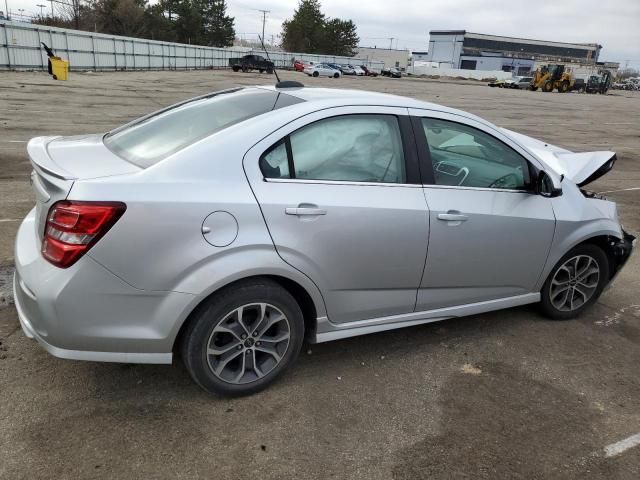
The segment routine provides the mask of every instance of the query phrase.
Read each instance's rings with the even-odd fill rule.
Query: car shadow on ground
[[[207,472],[213,464],[221,475],[244,478],[252,468],[262,468],[266,478],[284,478],[298,467],[317,477],[329,471],[347,473],[377,468],[375,463],[384,461],[395,478],[616,478],[615,463],[602,457],[602,419],[587,401],[543,371],[534,375],[518,364],[519,349],[530,342],[529,359],[541,348],[535,342],[547,340],[551,330],[565,328],[594,328],[592,318],[578,324],[545,321],[533,305],[317,345],[305,345],[299,361],[287,375],[269,389],[249,397],[225,398],[205,393],[194,384],[179,360],[171,366],[104,364],[55,360],[34,344],[17,345],[33,368],[29,398],[57,416],[32,414],[15,441],[25,446],[20,450],[49,469],[41,476],[55,478],[73,473],[76,477],[97,471],[103,476],[125,476],[134,473],[139,452],[143,449],[148,462],[156,465],[175,458],[164,473],[168,476],[189,464],[194,478]],[[278,462],[277,448],[289,448],[287,463]],[[545,354],[554,357],[565,347],[560,341],[558,346],[549,346]],[[318,457],[311,467],[304,460],[312,451]],[[513,343],[509,354],[500,350],[499,344]],[[387,443],[389,437],[401,438],[404,444]],[[236,457],[244,462],[245,470],[238,471]],[[146,450],[148,440],[152,438],[154,449]],[[10,344],[31,341],[11,338]],[[120,452],[117,463],[112,456],[114,451]],[[228,455],[217,459],[215,450]],[[470,361],[468,371],[459,367]],[[30,460],[25,457],[14,468]]]

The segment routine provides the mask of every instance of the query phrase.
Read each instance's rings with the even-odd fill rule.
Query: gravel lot
[[[251,397],[231,400],[206,395],[193,384],[183,367],[83,363],[54,359],[21,333],[13,306],[2,306],[5,281],[11,273],[13,240],[20,220],[34,203],[29,185],[25,142],[34,135],[77,134],[107,130],[143,114],[197,94],[241,84],[271,83],[273,76],[216,71],[183,72],[72,73],[68,82],[55,82],[43,73],[0,73],[0,419],[0,479],[67,478],[361,478],[368,479],[467,478],[552,479],[567,478],[640,479],[640,446],[608,458],[603,448],[640,432],[640,299],[640,257],[636,252],[614,285],[587,314],[578,320],[560,323],[546,320],[531,306],[307,347],[295,368],[273,388]],[[281,76],[317,85],[376,90],[420,98],[473,112],[500,125],[575,150],[615,149],[619,160],[614,170],[591,186],[595,191],[611,191],[626,229],[640,233],[640,93],[612,92],[608,95],[565,94],[491,89],[478,82],[372,78],[314,79],[288,72]]]

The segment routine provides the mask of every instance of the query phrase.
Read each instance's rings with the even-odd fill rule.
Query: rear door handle
[[[285,214],[290,215],[294,215],[299,216],[306,215],[311,216],[326,215],[328,210],[319,208],[299,207],[286,207],[285,210]]]
[[[437,215],[438,220],[449,221],[453,221],[460,222],[468,220],[468,216],[462,214],[446,213],[442,213]]]

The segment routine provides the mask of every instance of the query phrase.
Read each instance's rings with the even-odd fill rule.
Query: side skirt
[[[433,322],[452,318],[472,315],[539,302],[541,293],[537,292],[512,297],[432,310],[384,317],[340,324],[331,323],[327,317],[318,317],[317,322],[317,327],[315,335],[311,340],[312,343],[321,343],[356,336],[379,332]]]

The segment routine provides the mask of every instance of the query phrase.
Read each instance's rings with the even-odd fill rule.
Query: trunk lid
[[[594,181],[607,173],[612,169],[617,158],[615,152],[609,151],[600,151],[576,153],[506,129],[500,129],[506,134],[537,157],[546,165],[558,174],[563,175],[580,187],[584,186]]]
[[[42,239],[44,227],[49,209],[54,203],[67,197],[75,181],[86,179],[134,173],[141,169],[115,155],[106,148],[102,141],[102,135],[90,135],[73,137],[37,137],[30,140],[27,146],[28,155],[34,169],[31,175],[31,182],[36,198],[36,225],[38,237]]]

